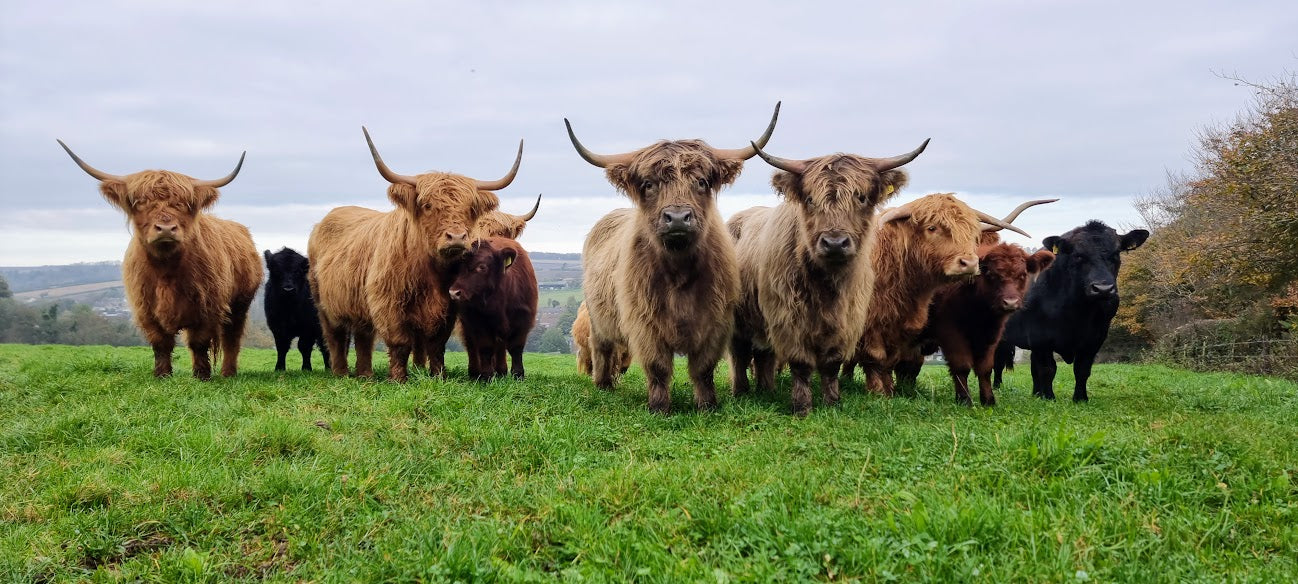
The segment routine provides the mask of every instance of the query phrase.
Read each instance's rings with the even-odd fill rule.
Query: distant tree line
[[[1128,255],[1121,274],[1122,305],[1115,323],[1119,337],[1126,333],[1150,346],[1155,357],[1191,366],[1232,366],[1268,373],[1298,375],[1298,281],[1298,81],[1293,74],[1270,83],[1235,82],[1255,89],[1254,103],[1232,123],[1203,130],[1193,152],[1196,167],[1184,176],[1170,176],[1165,186],[1138,202],[1139,211],[1154,233],[1146,245]]]
[[[0,342],[9,343],[91,345],[101,344],[119,346],[144,345],[143,340],[130,320],[109,318],[94,312],[90,306],[69,301],[34,304],[22,303],[15,300],[5,279],[0,276]]]

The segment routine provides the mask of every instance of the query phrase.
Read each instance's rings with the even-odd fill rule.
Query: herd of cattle
[[[791,372],[793,412],[802,416],[812,408],[812,371],[819,373],[823,404],[834,405],[859,364],[870,392],[891,396],[897,382],[912,383],[925,354],[943,350],[959,401],[970,404],[968,373],[977,373],[980,403],[994,405],[992,374],[1012,365],[1014,346],[1032,349],[1033,393],[1052,399],[1056,353],[1075,366],[1074,400],[1086,400],[1089,372],[1118,305],[1116,282],[1121,252],[1139,247],[1150,234],[1142,229],[1122,234],[1096,220],[1044,241],[1045,248],[1034,252],[999,241],[998,230],[1023,231],[1011,224],[1026,208],[1054,200],[1027,201],[1002,219],[974,209],[950,194],[931,194],[889,210],[881,206],[908,183],[904,166],[923,153],[928,141],[906,155],[878,158],[839,153],[801,160],[780,158],[763,151],[778,121],[779,103],[765,132],[748,146],[720,150],[701,140],[662,141],[625,154],[596,154],[582,145],[565,119],[573,147],[635,205],[608,213],[591,228],[583,248],[585,300],[573,326],[579,370],[608,390],[635,360],[645,372],[650,410],[668,412],[674,355],[685,354],[697,408],[716,408],[714,369],[728,352],[734,395],[750,392],[749,369],[758,388],[773,390],[777,371],[786,365]],[[386,167],[367,131],[363,133],[395,209],[383,212],[349,205],[331,210],[311,231],[307,258],[287,249],[264,255],[270,275],[264,299],[281,369],[295,336],[307,370],[316,343],[335,376],[347,376],[349,344],[356,346],[355,376],[371,377],[375,338],[387,345],[390,380],[406,381],[412,364],[443,376],[446,342],[457,328],[467,351],[471,378],[524,377],[523,346],[537,316],[537,280],[527,253],[516,240],[538,208],[520,217],[499,211],[496,191],[510,185],[520,167],[522,142],[510,172],[498,180],[484,181],[442,171],[403,176]],[[176,334],[183,329],[197,379],[210,379],[213,359],[221,358],[221,375],[235,375],[243,328],[264,271],[247,228],[205,212],[243,165],[219,180],[200,180],[170,171],[144,171],[119,177],[94,169],[59,142],[77,164],[100,183],[101,195],[127,213],[134,234],[123,263],[123,278],[136,322],[154,350],[154,375],[169,376]],[[779,206],[744,210],[723,223],[716,204],[717,192],[737,179],[745,161],[757,155],[777,169],[771,183],[783,199]]]

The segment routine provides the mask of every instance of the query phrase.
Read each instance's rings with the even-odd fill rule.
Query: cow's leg
[[[211,377],[211,353],[212,345],[215,336],[212,331],[192,330],[186,331],[186,342],[191,354],[193,377],[207,382]]]
[[[1031,354],[1031,364],[1033,383],[1033,395],[1051,400],[1055,399],[1052,385],[1056,372],[1056,366],[1053,351],[1046,349],[1032,349]]]
[[[429,376],[445,377],[445,356],[447,343],[453,332],[456,320],[456,311],[450,310],[441,327],[435,329],[428,339],[427,351],[428,367]]]
[[[923,356],[916,358],[909,358],[901,360],[897,365],[895,369],[897,386],[901,387],[906,393],[913,394],[916,390],[918,376],[923,364]]]
[[[494,377],[505,377],[508,373],[507,348],[504,342],[497,340],[493,345],[493,349]]]
[[[886,367],[879,363],[871,361],[862,361],[861,363],[866,379],[868,390],[872,393],[886,397],[893,397],[895,393],[892,376],[891,368]]]
[[[311,357],[312,351],[316,343],[315,338],[308,333],[305,333],[298,338],[298,348],[302,361],[301,369],[304,371],[312,371]]]
[[[387,349],[389,360],[389,380],[403,383],[407,381],[409,376],[408,361],[412,348],[413,342],[396,343],[388,342]]]
[[[319,349],[322,356],[323,363],[326,370],[330,368],[331,364],[330,359],[330,353],[322,330],[315,338],[315,344]]]
[[[641,357],[641,363],[647,379],[648,399],[648,406],[651,412],[666,414],[670,412],[671,404],[670,386],[673,372],[673,353],[670,349],[654,346],[638,352]],[[611,353],[605,363],[612,363]]]
[[[961,405],[972,406],[972,401],[968,389],[968,376],[971,368],[968,364],[963,362],[959,363],[948,361],[948,370],[953,382],[956,400]]]
[[[839,370],[843,361],[836,359],[831,359],[818,364],[818,370],[822,392],[822,400],[824,405],[829,406],[836,406],[840,401],[839,376]]]
[[[578,372],[584,375],[593,376],[592,356],[588,344],[577,343],[576,350],[576,356]]]
[[[843,362],[840,373],[840,387],[847,387],[854,381],[854,374],[858,361],[855,357],[854,357]],[[865,370],[863,366],[863,375]]]
[[[348,328],[339,324],[334,324],[327,320],[321,315],[322,333],[328,356],[326,364],[334,376],[345,377],[348,373],[348,366],[347,361],[350,338],[351,334]]]
[[[427,356],[429,341],[426,337],[421,336],[414,339],[412,343],[411,356],[411,369],[423,368],[427,368],[428,364],[428,356]]]
[[[721,357],[722,346],[712,350],[696,352],[688,356],[688,370],[693,387],[694,399],[696,408],[701,411],[714,411],[718,406],[715,388],[715,368]]]
[[[511,362],[511,375],[516,379],[525,379],[525,372],[523,359],[523,355],[525,347],[525,336],[522,342],[516,341],[508,348]]]
[[[614,369],[618,367],[617,356],[614,343],[610,341],[591,339],[592,373],[593,381],[597,387],[608,390],[613,388],[615,376]]]
[[[468,364],[468,371],[470,379],[477,379],[481,372],[481,357],[478,337],[465,333],[463,338]]]
[[[769,349],[754,348],[753,353],[753,361],[756,384],[759,390],[767,393],[774,392],[776,385],[776,360],[774,352]]]
[[[221,326],[219,338],[221,345],[222,357],[221,376],[226,377],[231,377],[237,374],[239,355],[248,312],[252,300],[251,296],[244,298],[236,299],[230,306],[230,321]]]
[[[152,347],[155,360],[153,375],[158,378],[169,377],[172,373],[172,353],[176,343],[175,334],[168,334],[156,325],[140,326]]]
[[[732,336],[730,347],[730,372],[732,395],[737,396],[746,395],[750,390],[748,375],[748,369],[753,357],[753,348],[749,339]]]
[[[1011,343],[1001,343],[997,345],[993,354],[994,358],[993,365],[993,388],[1000,388],[1003,381],[1003,370],[1013,370],[1013,361],[1015,357],[1016,348]]]
[[[995,347],[994,345],[983,350],[982,354],[976,356],[974,366],[974,371],[978,379],[981,405],[986,406],[995,406],[995,400],[991,378],[991,372],[994,364],[995,356]]]
[[[1073,402],[1085,402],[1089,400],[1087,389],[1087,383],[1090,376],[1095,357],[1095,353],[1084,351],[1078,354],[1073,366],[1075,379],[1075,386],[1073,398]]]
[[[806,362],[791,360],[789,365],[792,382],[791,399],[792,413],[800,417],[805,416],[809,413],[812,403],[810,380],[812,366]]]
[[[373,373],[372,361],[373,355],[375,331],[371,328],[367,327],[357,327],[353,333],[355,341],[356,355],[355,376],[362,378],[373,378]]]
[[[286,371],[286,356],[291,347],[293,338],[287,331],[272,331],[277,353],[277,358],[274,371]],[[302,345],[301,340],[299,340],[299,349]]]

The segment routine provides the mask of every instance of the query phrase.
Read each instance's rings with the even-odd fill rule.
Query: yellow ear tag
[[[1056,245],[1052,247],[1052,253],[1057,254],[1059,253],[1059,249],[1058,245]]]
[[[884,193],[885,196],[890,195],[896,190],[894,186],[890,184],[886,186]]]
[[[506,257],[504,264],[504,268],[505,266],[507,268],[513,264],[514,258],[512,257]]]

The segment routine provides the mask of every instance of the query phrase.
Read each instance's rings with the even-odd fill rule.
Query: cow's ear
[[[266,264],[268,268],[271,263],[272,254],[270,250],[268,249],[264,251],[264,256]]]
[[[732,184],[739,176],[743,167],[743,161],[739,160],[726,158],[718,161],[717,166],[717,177],[714,185],[714,189],[718,190],[722,187]]]
[[[472,207],[471,211],[475,220],[499,208],[499,198],[494,192],[486,191],[477,191],[476,195],[471,203]]]
[[[898,169],[895,169],[884,172],[880,177],[880,187],[878,191],[878,198],[874,204],[879,204],[888,200],[902,190],[908,183],[908,175],[904,170]]]
[[[194,196],[197,206],[195,210],[208,208],[215,203],[219,197],[219,192],[216,188],[208,186],[198,186],[194,188]]]
[[[630,172],[628,165],[620,163],[613,163],[604,168],[607,180],[619,190],[626,194],[634,200],[639,201],[641,197],[639,190],[633,183],[634,179]]]
[[[802,203],[805,199],[804,195],[801,188],[801,177],[795,174],[783,171],[777,171],[772,178],[771,183],[776,192],[788,200],[793,202]]]
[[[417,212],[416,197],[416,188],[412,185],[401,183],[391,183],[388,189],[388,197],[392,203],[403,209],[413,213]]]
[[[117,180],[109,180],[100,182],[99,188],[102,196],[110,203],[118,207],[129,214],[131,210],[127,186],[123,181]]]
[[[1131,251],[1141,246],[1148,238],[1151,232],[1141,229],[1136,229],[1124,234],[1121,238],[1120,246],[1123,251]]]
[[[1054,254],[1069,253],[1072,251],[1073,247],[1072,243],[1059,236],[1048,236],[1043,241],[1043,246]]]
[[[507,249],[502,250],[502,260],[503,268],[506,269],[513,265],[517,257],[517,252],[513,249],[505,248]]]
[[[1043,272],[1054,262],[1055,256],[1050,250],[1039,250],[1028,257],[1026,263],[1027,271],[1031,274]]]

